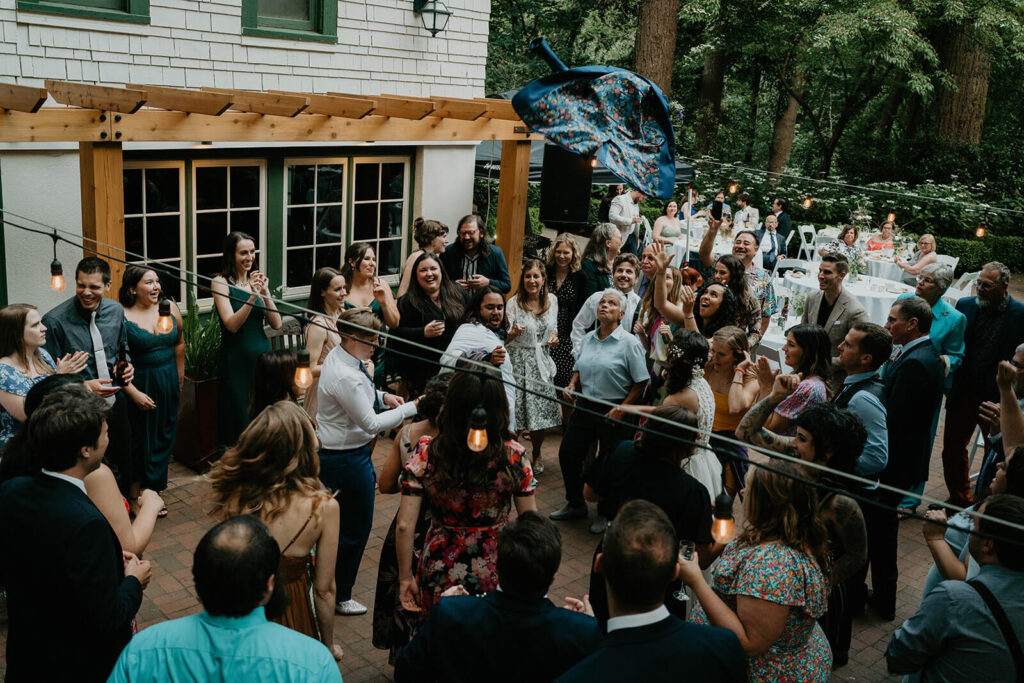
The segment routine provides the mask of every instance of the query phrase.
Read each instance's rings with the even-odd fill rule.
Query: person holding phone
[[[725,195],[724,191],[718,191],[715,196],[713,203],[708,205],[707,209],[711,212],[712,216],[716,220],[721,220],[722,216],[732,217],[732,211],[730,205],[725,202]]]
[[[390,287],[381,281],[377,274],[377,264],[375,251],[368,242],[352,242],[346,251],[341,273],[348,285],[348,293],[343,302],[343,309],[368,308],[389,328],[399,327],[400,314]],[[380,388],[384,386],[386,375],[384,348],[382,343],[374,352],[372,359],[374,366],[372,378],[376,387]]]

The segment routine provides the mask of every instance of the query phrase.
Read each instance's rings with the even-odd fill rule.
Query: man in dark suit
[[[947,403],[942,455],[945,481],[949,494],[949,502],[963,506],[970,504],[967,445],[977,424],[986,435],[989,425],[978,416],[982,402],[999,402],[999,393],[995,380],[998,362],[1012,359],[1016,348],[1024,339],[1024,304],[1012,298],[1008,293],[1011,272],[1003,263],[992,262],[985,265],[978,276],[976,297],[966,297],[959,300],[955,308],[967,317],[964,360],[954,377]]]
[[[763,228],[756,231],[757,238],[762,256],[763,268],[770,272],[774,271],[777,260],[786,257],[785,249],[786,249],[785,239],[780,236],[777,230],[778,226],[778,220],[773,214],[769,214],[765,219]]]
[[[441,256],[442,264],[450,278],[465,290],[470,292],[490,284],[506,294],[511,290],[510,278],[504,255],[500,248],[488,243],[483,220],[478,216],[471,214],[461,218],[458,224],[456,241],[448,246]]]
[[[892,336],[893,343],[902,346],[883,369],[883,392],[888,430],[888,462],[880,478],[881,483],[906,490],[926,479],[931,453],[931,425],[941,403],[944,386],[944,365],[930,340],[929,333],[932,321],[931,306],[923,299],[917,296],[899,300],[892,305],[885,326]],[[869,549],[874,594],[873,607],[878,615],[888,621],[894,620],[898,569],[897,559],[898,519],[896,510],[903,495],[882,489],[877,499],[882,507],[866,505],[863,510],[869,537],[876,541]]]
[[[499,589],[479,598],[463,594],[440,599],[429,617],[400,655],[395,665],[395,680],[399,683],[410,681],[549,681],[560,675],[598,647],[602,635],[593,616],[555,607],[546,596],[561,560],[561,537],[555,525],[533,512],[527,512],[505,526],[499,536],[497,563]]]
[[[42,469],[38,476],[14,478],[0,486],[0,581],[6,584],[8,596],[7,681],[105,681],[131,634],[131,622],[141,602],[143,588],[150,580],[151,564],[123,551],[110,525],[85,493],[84,477],[99,467],[108,442],[106,420],[108,407],[102,399],[92,394],[64,391],[47,397],[28,422],[29,445]]]
[[[649,683],[685,680],[722,682],[747,680],[747,658],[735,634],[727,629],[689,624],[670,614],[663,603],[667,587],[679,574],[677,539],[672,525],[665,512],[650,502],[635,499],[623,506],[606,532],[602,552],[595,558],[595,570],[603,573],[607,587],[610,618],[607,625],[607,636],[599,649],[556,680],[560,683],[592,683],[602,681],[642,681]]]
[[[785,243],[792,229],[792,221],[787,211],[788,203],[784,198],[777,198],[773,200],[771,209],[778,222],[777,231],[783,243]]]

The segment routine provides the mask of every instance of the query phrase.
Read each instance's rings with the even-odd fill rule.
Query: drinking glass
[[[679,558],[684,561],[690,561],[693,557],[695,549],[695,542],[688,540],[679,540],[678,552]],[[689,598],[685,591],[685,584],[681,584],[680,588],[672,594],[674,599],[681,602],[687,602]]]

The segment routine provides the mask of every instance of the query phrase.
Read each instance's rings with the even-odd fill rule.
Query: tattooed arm
[[[758,402],[745,414],[736,430],[736,437],[740,440],[777,452],[790,453],[793,438],[782,436],[765,428],[764,425],[775,409],[796,387],[799,382],[799,377],[795,375],[778,375],[775,379],[771,393],[765,398]]]
[[[833,556],[832,575],[832,584],[835,585],[851,577],[867,560],[867,543],[865,522],[859,505],[852,499],[847,496],[839,494],[834,496],[828,508],[822,511],[822,517],[828,528],[833,540],[832,544],[833,550],[841,550],[840,554]]]

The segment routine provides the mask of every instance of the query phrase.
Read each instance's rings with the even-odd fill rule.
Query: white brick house
[[[489,13],[489,0],[445,0],[453,13],[445,31],[431,38],[409,0],[113,0],[0,0],[0,82],[37,85],[51,79],[119,86],[132,83],[188,88],[214,87],[261,91],[332,92],[368,95],[478,97],[483,95]],[[333,265],[350,241],[375,241],[383,274],[393,274],[412,247],[408,226],[417,214],[437,218],[451,225],[472,208],[473,144],[429,143],[296,144],[206,143],[198,139],[191,143],[125,143],[125,245],[149,258],[210,274],[217,240],[230,229],[243,229],[258,236],[262,266],[290,297],[303,297],[313,265]],[[0,143],[0,183],[4,210],[62,228],[78,229],[81,223],[78,146],[64,143]],[[24,301],[46,308],[64,298],[40,285],[51,256],[49,240],[7,227],[4,232],[7,302]],[[60,260],[73,265],[81,253],[62,244]],[[167,288],[179,299],[185,290],[167,283]]]

